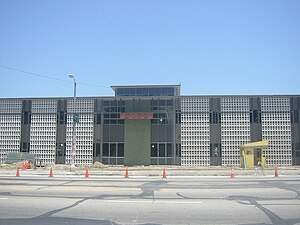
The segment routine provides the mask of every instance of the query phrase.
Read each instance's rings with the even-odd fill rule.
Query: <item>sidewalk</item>
[[[194,167],[172,166],[136,166],[132,167],[128,167],[129,172],[129,176],[137,176],[158,177],[163,175],[163,170],[166,169],[167,176],[230,176],[232,171],[231,172],[232,167]],[[126,167],[122,166],[104,166],[100,168],[93,168],[93,166],[89,166],[88,171],[90,176],[125,176]],[[234,168],[234,172],[235,176],[275,176],[275,168],[264,168],[263,170],[253,169]],[[86,171],[86,167],[80,166],[75,169],[77,170],[71,173],[69,165],[52,165],[54,175],[73,176],[85,176]],[[37,168],[35,169],[19,170],[22,177],[23,176],[49,176],[51,165],[46,167]],[[290,166],[292,167],[278,167],[278,175],[293,176],[300,175],[300,167]],[[16,166],[14,169],[11,165],[9,166],[3,166],[3,164],[0,168],[0,176],[16,176]]]

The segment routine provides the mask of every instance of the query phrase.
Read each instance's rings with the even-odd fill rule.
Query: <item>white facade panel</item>
[[[181,105],[182,108],[181,113],[181,165],[186,166],[210,166],[209,129],[209,99],[205,97],[186,97],[181,99]]]
[[[75,127],[76,139],[75,160],[75,164],[82,165],[87,165],[93,163],[93,143],[94,109],[94,99],[87,99],[81,98],[76,100],[75,112],[79,114],[79,123]],[[72,141],[73,119],[73,98],[68,101],[68,112],[67,123],[66,146],[67,144],[66,153],[66,163],[71,163],[72,155]]]
[[[292,156],[291,133],[290,105],[289,97],[264,97],[261,99],[262,123],[262,138],[265,140],[269,140],[270,147],[264,151],[266,159],[267,166],[287,166],[292,165]]]
[[[222,166],[240,166],[240,145],[250,142],[250,127],[249,104],[249,99],[245,97],[225,97],[221,99],[221,134],[222,156]]]
[[[21,129],[22,111],[22,101],[20,100],[0,100],[0,163],[4,163],[7,157],[7,154],[11,152],[20,152]]]
[[[30,153],[31,153],[36,155],[37,163],[43,165],[52,164],[55,162],[56,146],[56,137],[57,115],[57,101],[49,99],[39,99],[32,101],[31,117],[30,140]]]

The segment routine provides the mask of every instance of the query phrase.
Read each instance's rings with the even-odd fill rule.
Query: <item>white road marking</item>
[[[150,200],[103,200],[103,201],[111,203],[147,203],[154,204],[152,203],[159,204],[171,204],[169,203],[176,204],[202,204],[202,202],[200,201],[181,201],[175,200],[177,201],[169,200],[157,200],[159,199],[152,200],[148,199]]]

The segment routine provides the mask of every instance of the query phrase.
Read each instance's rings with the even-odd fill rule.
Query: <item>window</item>
[[[181,114],[179,110],[177,113],[176,111],[176,124],[181,124]]]
[[[100,156],[100,143],[96,143],[96,157]]]
[[[25,142],[23,142],[22,149],[27,149],[27,143]]]
[[[216,112],[218,111],[212,111],[214,112],[210,112],[209,116],[209,120],[210,124],[216,124],[220,123],[221,119],[221,113]]]
[[[165,144],[159,144],[159,157],[165,157]]]
[[[168,143],[167,146],[167,157],[172,157],[173,155],[172,144]]]
[[[118,152],[117,156],[120,157],[124,157],[124,144],[122,143],[118,143]]]
[[[138,88],[117,88],[115,92],[116,96],[175,96],[175,88],[171,87],[155,88],[156,87],[150,88],[136,87]]]
[[[23,119],[24,123],[25,124],[31,124],[31,113],[30,113],[27,111],[25,111],[23,115],[24,115],[24,121]]]
[[[151,144],[151,157],[157,157],[158,156],[157,145],[158,144],[153,144],[155,143]]]
[[[112,157],[116,157],[116,144],[115,143],[111,143],[110,146],[110,156]]]
[[[148,96],[148,92],[149,92],[148,88],[137,88],[137,94],[136,92],[137,96]]]
[[[102,149],[103,153],[102,155],[105,156],[109,156],[109,143],[103,143],[103,151]]]
[[[96,115],[96,124],[101,124],[101,114],[99,113],[97,114]]]

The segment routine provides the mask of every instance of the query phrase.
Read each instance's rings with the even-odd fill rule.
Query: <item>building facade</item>
[[[281,166],[300,165],[300,129],[299,124],[300,96],[296,95],[256,96],[180,96],[180,85],[150,85],[146,86],[112,86],[116,96],[106,97],[78,97],[75,104],[75,112],[73,112],[73,98],[6,98],[0,99],[0,163],[4,163],[9,152],[28,152],[36,155],[37,161],[43,165],[56,163],[61,164],[70,164],[72,159],[72,140],[73,114],[79,114],[79,120],[75,127],[75,164],[88,165],[98,161],[104,164],[117,165],[171,165],[194,166],[240,166],[240,146],[246,143],[264,140],[270,140],[269,148],[263,150],[267,160],[267,166]]]

